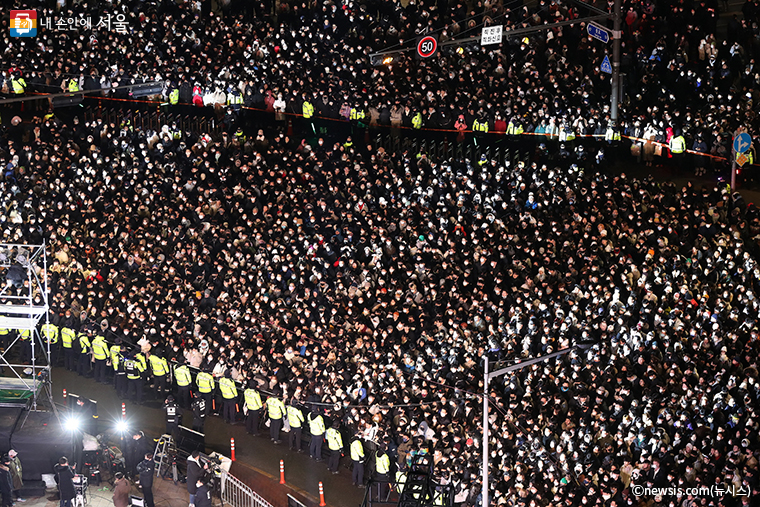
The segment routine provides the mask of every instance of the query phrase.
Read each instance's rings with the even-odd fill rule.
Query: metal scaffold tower
[[[12,244],[0,243],[0,273],[5,274],[5,280],[0,280],[0,355],[0,407],[23,407],[31,411],[43,410],[42,404],[45,400],[54,414],[58,418],[56,407],[53,401],[51,385],[51,373],[52,365],[50,341],[41,332],[50,328],[49,316],[47,262],[45,245]]]

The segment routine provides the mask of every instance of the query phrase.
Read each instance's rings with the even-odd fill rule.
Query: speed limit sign
[[[417,53],[419,57],[424,58],[428,58],[432,56],[436,53],[438,45],[436,37],[428,35],[423,37],[419,39],[417,46]]]

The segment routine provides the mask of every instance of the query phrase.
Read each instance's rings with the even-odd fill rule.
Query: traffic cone
[[[284,461],[282,460],[280,460],[280,484],[286,484],[285,480],[284,469]]]
[[[326,505],[324,498],[323,482],[319,482],[319,491],[320,501],[319,506],[321,507],[325,507]]]
[[[67,406],[67,391],[64,387],[63,392],[63,400],[64,406]]]
[[[235,452],[235,443],[234,438],[231,438],[231,461],[236,461]]]

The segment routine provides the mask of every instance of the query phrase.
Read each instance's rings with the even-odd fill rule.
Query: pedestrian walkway
[[[189,498],[184,484],[174,485],[173,481],[167,481],[156,479],[153,486],[154,502],[156,507],[187,507]],[[104,481],[99,486],[91,485],[86,492],[84,507],[113,507],[112,487],[109,483]],[[59,498],[57,488],[48,488],[44,497],[34,498],[27,498],[25,503],[16,503],[16,507],[59,507]],[[132,495],[136,497],[142,498],[142,493],[138,487],[133,484]],[[220,504],[219,500],[215,498],[215,505]]]
[[[308,507],[319,505],[319,482],[323,482],[326,502],[329,507],[360,507],[365,492],[351,484],[351,471],[345,468],[349,461],[345,456],[341,462],[340,474],[332,476],[324,463],[316,463],[306,455],[291,451],[284,445],[275,445],[265,436],[254,437],[247,434],[243,422],[232,425],[224,423],[220,417],[211,416],[206,420],[206,448],[230,456],[230,439],[234,437],[236,446],[236,460],[230,471],[275,507],[287,507],[287,494],[291,494]],[[99,384],[90,379],[85,379],[62,368],[54,368],[52,373],[55,402],[63,403],[62,390],[81,395],[98,401],[99,425],[101,431],[105,431],[114,426],[121,419],[122,401],[116,396],[112,386]],[[127,420],[130,427],[144,431],[148,437],[156,437],[165,432],[165,421],[161,403],[157,400],[150,401],[149,392],[146,388],[146,402],[142,407],[126,401]],[[284,460],[286,485],[279,485],[279,461]],[[188,412],[184,414],[184,426],[191,426],[192,414]],[[162,505],[157,503],[156,507],[175,507]]]

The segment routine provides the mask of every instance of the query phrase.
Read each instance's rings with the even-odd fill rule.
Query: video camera
[[[207,464],[208,468],[209,474],[213,474],[214,477],[220,477],[222,473],[221,463],[222,463],[221,459],[217,457],[213,457],[208,455],[204,453],[199,453],[199,460],[202,465]]]

